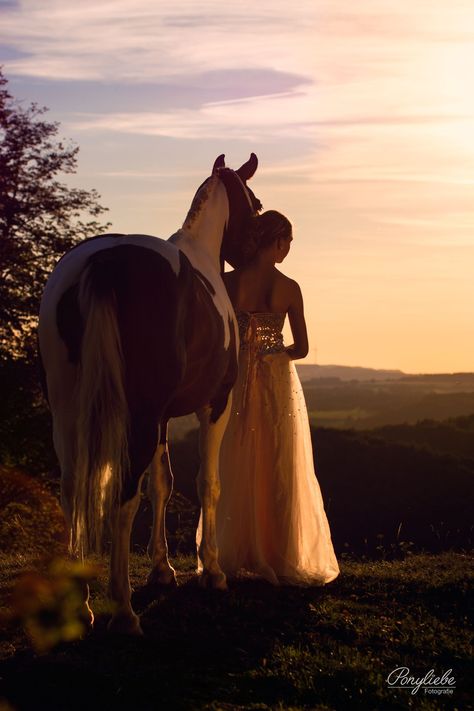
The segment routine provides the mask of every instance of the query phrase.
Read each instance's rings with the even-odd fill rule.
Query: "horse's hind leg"
[[[129,579],[129,562],[130,540],[132,525],[139,505],[142,477],[141,477],[134,497],[121,505],[113,528],[110,564],[110,571],[109,594],[116,607],[108,627],[109,631],[130,634],[142,634],[139,618],[134,612],[131,606],[131,589]]]
[[[168,559],[168,548],[166,538],[166,532],[165,517],[167,504],[172,494],[173,480],[169,457],[167,437],[167,422],[163,422],[160,428],[160,438],[158,446],[149,469],[148,495],[152,502],[153,514],[153,523],[151,536],[148,548],[148,553],[152,562],[152,569],[148,577],[148,585],[176,585],[175,572]]]
[[[52,416],[53,432],[53,443],[60,467],[61,473],[61,484],[60,488],[61,506],[65,520],[69,544],[69,553],[71,553],[74,494],[74,482],[76,453],[76,434],[77,404],[75,392],[77,373],[76,367],[69,362],[64,345],[60,342],[49,349],[49,357],[51,361],[48,370],[44,375],[47,385],[48,398]],[[89,627],[93,626],[94,616],[89,604],[89,586],[85,582],[81,584],[84,607],[81,612],[82,619],[88,621]]]
[[[73,511],[74,487],[74,462],[76,455],[76,436],[74,412],[72,408],[60,407],[57,403],[53,416],[53,440],[61,471],[61,506],[66,523],[70,549],[72,542],[71,538]],[[82,612],[82,618],[87,621],[91,628],[94,623],[94,616],[89,604],[89,586],[85,582],[81,584],[84,603],[84,608]]]
[[[198,552],[203,565],[203,569],[200,580],[200,586],[223,590],[227,589],[226,578],[218,563],[218,555],[216,537],[216,510],[220,492],[220,483],[218,470],[220,447],[230,414],[231,404],[231,395],[229,395],[226,408],[215,423],[211,421],[211,408],[206,408],[198,413],[200,424],[200,447],[201,463],[198,478],[198,492],[202,509],[202,536]]]

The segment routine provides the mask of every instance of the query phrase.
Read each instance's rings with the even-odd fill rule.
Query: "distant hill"
[[[314,379],[327,378],[336,378],[342,380],[356,380],[360,381],[373,380],[387,380],[398,379],[409,376],[401,370],[388,370],[359,367],[332,365],[297,364],[297,371],[302,382]]]
[[[312,380],[330,379],[348,381],[356,380],[361,382],[368,381],[400,380],[414,382],[430,382],[434,384],[439,381],[445,382],[447,379],[460,384],[474,385],[474,372],[434,373],[428,373],[408,374],[400,370],[378,369],[354,366],[303,364],[297,364],[296,366],[301,382]]]

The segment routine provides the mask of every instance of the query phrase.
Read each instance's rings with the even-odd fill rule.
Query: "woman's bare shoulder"
[[[277,269],[275,269],[277,276],[277,280],[279,287],[285,290],[289,294],[295,295],[301,293],[300,287],[297,281],[287,276],[281,272]]]

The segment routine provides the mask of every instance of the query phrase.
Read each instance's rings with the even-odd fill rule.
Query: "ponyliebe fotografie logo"
[[[423,677],[416,677],[410,674],[410,669],[407,667],[399,667],[390,672],[386,680],[389,687],[393,688],[410,690],[413,696],[422,688],[425,694],[440,695],[452,695],[456,684],[454,676],[452,676],[452,669],[448,669],[441,676],[437,676],[434,669],[429,670]]]

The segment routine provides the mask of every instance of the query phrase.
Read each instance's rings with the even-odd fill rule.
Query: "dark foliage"
[[[109,224],[100,224],[99,218],[106,211],[98,202],[99,195],[95,192],[71,187],[59,181],[59,175],[75,173],[79,148],[58,139],[59,124],[43,120],[46,109],[33,104],[26,107],[12,97],[7,88],[7,81],[0,69],[0,393],[0,463],[20,467],[36,476],[51,477],[56,466],[55,456],[52,450],[50,417],[41,394],[36,342],[36,327],[41,295],[46,279],[57,260],[76,243],[104,230]]]
[[[454,453],[458,456],[466,457],[474,460],[474,414],[454,418],[441,422],[432,419],[420,421],[416,426],[404,424],[381,427],[373,430],[373,434],[388,441],[405,443],[424,447],[440,453]]]
[[[0,399],[0,464],[18,467],[32,475],[50,480],[59,477],[58,465],[52,444],[51,416],[40,391],[38,364],[21,359],[7,359],[0,363],[0,391],[2,395]]]
[[[64,555],[67,550],[67,534],[65,521],[56,496],[51,493],[45,485],[17,470],[0,465],[0,554],[23,554],[27,551],[39,555],[51,554],[53,548]]]
[[[100,224],[99,219],[106,209],[98,203],[99,196],[95,190],[89,191],[69,186],[59,180],[58,175],[75,173],[79,147],[64,143],[57,137],[59,124],[42,119],[47,109],[34,104],[25,107],[13,98],[6,88],[8,82],[0,70],[0,360],[22,357],[30,361],[34,358],[35,342],[34,335],[41,293],[47,277],[57,260],[76,243],[105,229],[108,225]]]
[[[471,549],[473,545],[472,509],[470,505],[474,492],[474,460],[449,454],[438,454],[422,448],[385,440],[372,434],[319,428],[312,431],[318,479],[321,485],[335,545],[337,550],[366,555],[403,556],[411,546],[434,552],[451,549]]]

